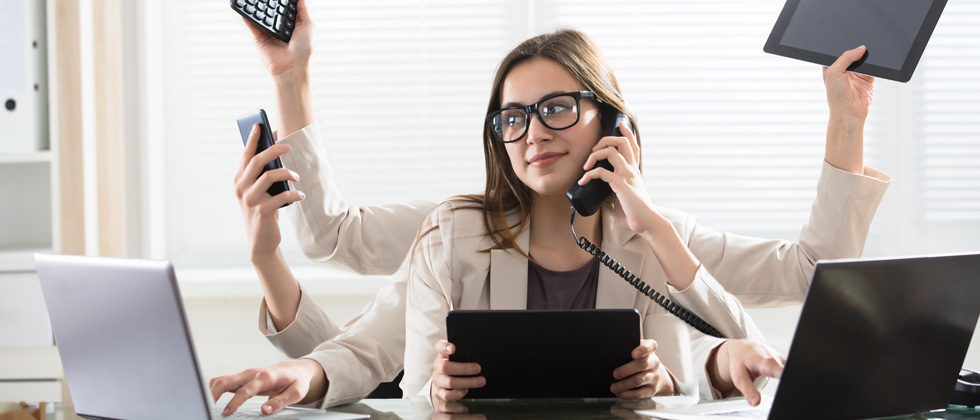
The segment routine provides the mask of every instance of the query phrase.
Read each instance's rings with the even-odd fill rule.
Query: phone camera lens
[[[13,111],[16,107],[16,101],[13,99],[8,99],[5,103],[5,108],[9,111]]]

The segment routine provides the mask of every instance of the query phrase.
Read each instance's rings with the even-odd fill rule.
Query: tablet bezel
[[[609,388],[616,381],[612,374],[615,369],[632,360],[630,354],[640,343],[640,316],[638,311],[631,309],[564,310],[459,310],[449,312],[446,319],[448,340],[456,347],[456,352],[450,357],[451,361],[480,363],[483,370],[479,373],[487,379],[486,387],[470,389],[464,398],[615,398]]]
[[[920,27],[901,69],[894,69],[865,63],[867,56],[849,66],[849,71],[901,82],[909,81],[932,34],[946,4],[948,0],[930,0],[931,4],[923,23]],[[832,65],[839,57],[779,44],[801,0],[787,0],[776,22],[764,47],[764,52],[827,66]]]

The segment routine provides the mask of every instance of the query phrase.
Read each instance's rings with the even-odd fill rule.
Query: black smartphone
[[[612,191],[607,183],[599,179],[593,179],[584,185],[580,185],[576,182],[568,191],[566,195],[576,212],[582,216],[590,216],[595,214]],[[627,115],[619,112],[605,112],[601,120],[601,124],[603,131],[603,137],[612,136],[622,136],[619,126],[621,122],[625,122],[627,127],[632,130],[632,124]],[[613,166],[606,160],[597,161],[595,166],[602,167],[613,172]],[[587,171],[583,171],[581,177]]]
[[[253,24],[282,41],[288,43],[294,30],[296,21],[298,0],[230,0],[231,8],[243,16]]]
[[[271,127],[268,121],[267,115],[263,109],[259,110],[239,116],[237,120],[243,142],[247,145],[249,135],[254,125],[258,123],[260,131],[260,135],[255,153],[260,153],[273,145],[274,143]],[[291,190],[286,181],[277,181],[271,185],[267,191],[272,196]],[[262,173],[272,170],[283,168],[282,160],[278,157],[263,167]],[[291,204],[287,203],[283,206]]]

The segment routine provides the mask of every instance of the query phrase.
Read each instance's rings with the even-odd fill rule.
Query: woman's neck
[[[579,248],[569,226],[568,222],[571,212],[571,205],[564,196],[547,197],[535,194],[531,201],[530,252],[539,265],[547,269],[557,271],[569,271],[579,268],[587,263],[591,255]],[[586,217],[577,216],[574,221],[575,231],[579,236],[585,236],[595,243],[601,243],[601,211],[592,216]]]

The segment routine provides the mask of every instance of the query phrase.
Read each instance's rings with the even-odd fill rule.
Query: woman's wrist
[[[728,352],[728,346],[731,340],[726,340],[714,348],[710,354],[706,368],[710,385],[722,395],[728,395],[734,388],[734,384],[730,374],[730,356]]]
[[[310,77],[307,69],[293,72],[275,77],[275,82],[280,115],[280,129],[279,138],[285,137],[305,127],[315,120],[312,103],[312,94],[310,84]]]
[[[278,74],[273,75],[273,79],[278,90],[289,89],[296,87],[308,86],[310,78],[308,63],[305,65],[297,65],[289,69]]]
[[[828,124],[825,155],[825,159],[830,165],[842,170],[854,173],[863,173],[863,148],[864,118],[849,116],[831,117]]]
[[[320,363],[312,359],[303,358],[296,361],[301,364],[301,368],[305,370],[311,374],[307,395],[299,402],[302,404],[309,404],[324,399],[329,386],[329,381]]]

